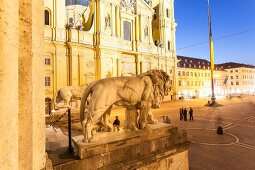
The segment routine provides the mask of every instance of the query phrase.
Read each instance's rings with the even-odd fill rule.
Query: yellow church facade
[[[46,98],[53,99],[54,95],[58,88],[65,86],[78,86],[92,82],[92,81],[109,77],[137,75],[150,69],[161,69],[167,72],[170,76],[173,89],[177,86],[174,78],[176,73],[177,63],[175,41],[175,31],[176,25],[174,17],[174,0],[158,0],[153,1],[135,0],[96,0],[89,2],[87,6],[79,4],[74,0],[45,0],[45,92]]]

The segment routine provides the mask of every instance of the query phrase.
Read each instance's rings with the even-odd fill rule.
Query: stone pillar
[[[144,22],[143,24],[144,20],[144,15],[143,17],[141,13],[140,18],[140,40],[143,41],[144,41],[144,32],[143,30],[144,26]]]
[[[136,27],[135,32],[136,37],[135,38],[137,39],[135,39],[138,43],[139,39],[139,33],[140,35],[139,25],[139,15],[137,15],[135,19],[135,29]]]
[[[10,1],[0,1],[0,37],[1,35],[0,44],[0,100],[1,104],[0,111],[0,132],[4,139],[0,141],[0,164],[2,169],[41,169],[45,167],[45,134],[44,111],[44,51],[43,47],[44,41],[44,22],[43,15],[44,7],[43,0],[32,1],[32,0],[14,0]]]
[[[19,114],[18,118],[19,124],[18,128],[19,136],[19,140],[18,144],[19,150],[19,162],[18,169],[41,169],[45,167],[45,135],[44,90],[44,24],[44,0],[19,0],[19,33],[18,31],[19,45],[18,49],[19,61],[18,73],[19,79],[19,91],[18,95],[19,105]]]
[[[131,31],[132,35],[131,33],[132,39],[132,50],[134,51],[138,50],[136,48],[136,37],[135,39],[136,35],[135,36],[136,30],[135,32],[136,29],[135,24],[135,20],[133,20],[132,23],[132,33]]]
[[[111,4],[111,25],[112,35],[116,35],[116,23],[115,20],[116,22],[115,9],[115,5],[113,4]]]
[[[116,20],[115,24],[116,22],[116,36],[120,36],[120,24],[119,11],[119,6],[116,6],[116,11],[115,9],[116,13],[115,16],[117,17],[115,18]]]
[[[18,63],[18,13],[18,0],[1,0],[0,3],[0,53],[0,100],[1,104],[0,109],[0,132],[1,136],[0,145],[0,165],[1,169],[18,169],[18,69],[17,71]]]
[[[139,68],[139,62],[138,55],[135,55],[135,65],[136,71],[136,75],[137,75],[141,74],[138,72],[140,71]]]

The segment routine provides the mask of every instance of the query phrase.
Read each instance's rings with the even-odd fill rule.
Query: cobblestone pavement
[[[159,109],[153,110],[154,117],[160,121],[163,115],[168,116],[170,118],[172,125],[186,130],[188,135],[188,139],[192,142],[189,151],[189,161],[191,170],[209,170],[207,169],[220,170],[254,170],[255,168],[255,97],[235,98],[229,100],[218,100],[223,106],[214,108],[205,106],[207,99],[201,100],[198,99],[186,101],[180,101],[164,102]],[[77,159],[77,157],[70,156],[70,154],[66,154],[66,149],[68,144],[68,140],[66,130],[66,123],[64,120],[63,122],[57,123],[52,127],[46,129],[46,149],[49,154],[49,158],[53,160],[53,164],[57,164],[75,159]],[[180,121],[179,116],[179,107],[193,108],[194,112],[194,121]],[[122,125],[124,121],[124,109],[120,108],[116,108],[112,110],[111,120],[113,123],[115,115],[118,115]],[[80,123],[74,116],[72,127],[72,134],[73,136],[81,134]],[[224,135],[217,135],[216,130],[219,124],[222,123]]]

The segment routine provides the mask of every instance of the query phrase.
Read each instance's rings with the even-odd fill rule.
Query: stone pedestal
[[[178,131],[178,128],[164,123],[157,123],[159,124],[149,125],[146,130],[136,131],[132,131],[124,130],[116,132],[103,133],[95,136],[96,142],[86,143],[82,143],[83,136],[73,137],[73,142],[76,152],[81,159],[55,166],[54,169],[59,170],[66,169],[70,170],[99,169],[99,168],[108,169],[180,169],[184,170],[189,169],[188,162],[188,148],[191,142],[188,142],[186,133],[182,131]]]

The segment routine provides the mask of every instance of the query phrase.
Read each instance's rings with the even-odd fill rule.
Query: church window
[[[166,11],[166,15],[169,19],[169,9],[167,7]]]
[[[181,81],[178,81],[178,86],[181,86]]]
[[[50,11],[48,10],[44,10],[45,18],[44,16],[45,21],[45,25],[51,26],[50,25]]]
[[[74,25],[74,21],[72,17],[70,17],[69,20],[69,25],[72,26]]]
[[[170,52],[170,41],[168,41],[168,49]]]
[[[127,21],[124,21],[124,40],[132,41],[131,40],[131,23]]]
[[[45,58],[45,65],[50,65],[51,61],[50,63],[50,58]]]
[[[45,86],[50,86],[51,85],[51,81],[50,77],[45,77]]]

